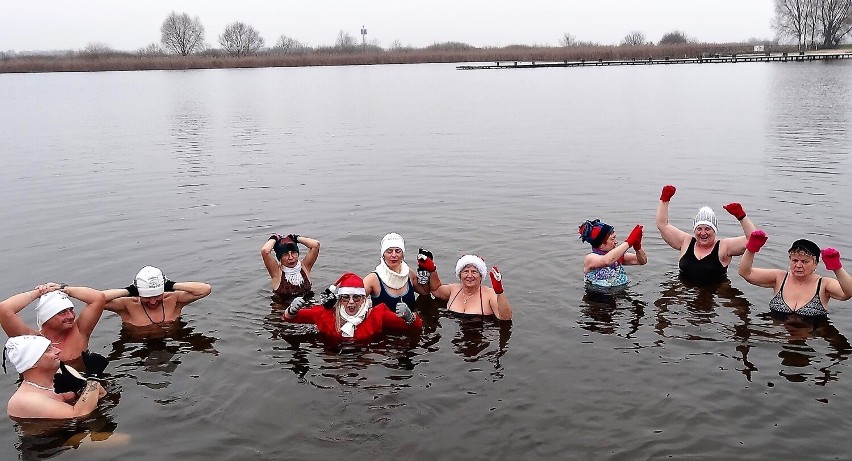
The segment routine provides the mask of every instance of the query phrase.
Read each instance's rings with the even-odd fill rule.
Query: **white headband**
[[[460,277],[460,274],[464,267],[468,265],[474,265],[483,278],[484,278],[487,273],[487,268],[483,259],[475,255],[468,254],[461,257],[458,261],[456,265],[456,273],[457,277]]]

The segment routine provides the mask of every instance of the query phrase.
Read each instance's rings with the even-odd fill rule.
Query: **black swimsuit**
[[[470,313],[454,311],[450,309],[454,302],[454,301],[463,290],[463,288],[460,289],[450,301],[447,306],[448,310],[453,316],[461,318],[477,318],[485,315],[483,306],[482,301],[481,291],[482,287],[480,285],[479,292],[480,302],[480,306],[481,314]]]
[[[719,249],[721,241],[717,241],[712,251],[707,255],[700,259],[696,258],[694,250],[696,239],[692,236],[688,249],[681,258],[679,262],[680,274],[683,279],[691,283],[702,284],[709,284],[721,282],[727,278],[727,267],[722,265],[719,258]]]

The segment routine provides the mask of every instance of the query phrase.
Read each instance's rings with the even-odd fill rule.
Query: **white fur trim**
[[[456,265],[456,274],[458,278],[461,272],[465,266],[473,264],[480,273],[482,278],[486,277],[487,271],[487,267],[484,262],[481,258],[475,255],[468,254],[461,257],[458,261]]]

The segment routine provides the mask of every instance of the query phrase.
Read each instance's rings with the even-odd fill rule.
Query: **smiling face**
[[[390,247],[383,252],[382,257],[386,265],[391,268],[395,270],[400,267],[402,261],[404,256],[402,249],[394,247]]]
[[[805,277],[809,276],[815,272],[817,267],[817,262],[815,256],[803,251],[794,251],[789,253],[790,265],[790,273],[797,277]]]
[[[161,294],[157,296],[151,297],[139,297],[140,302],[144,308],[152,310],[159,309],[163,306],[163,301],[164,295]]]
[[[75,320],[75,315],[73,311],[73,307],[67,308],[61,311],[56,314],[43,324],[42,329],[62,331],[72,328]]]
[[[716,237],[716,233],[713,228],[708,225],[703,225],[703,224],[696,227],[694,231],[694,235],[696,239],[696,243],[701,246],[707,247],[715,244]]]
[[[59,357],[62,350],[57,347],[51,344],[45,351],[33,367],[43,368],[49,370],[55,370],[59,368],[60,359]]]
[[[468,264],[462,268],[459,274],[459,278],[461,283],[464,287],[470,288],[479,286],[482,280],[482,276],[474,264]]]

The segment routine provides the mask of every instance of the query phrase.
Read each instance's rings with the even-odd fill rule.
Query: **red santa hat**
[[[362,278],[356,274],[352,273],[344,273],[335,284],[337,287],[337,295],[349,294],[350,295],[366,295],[364,284]]]

